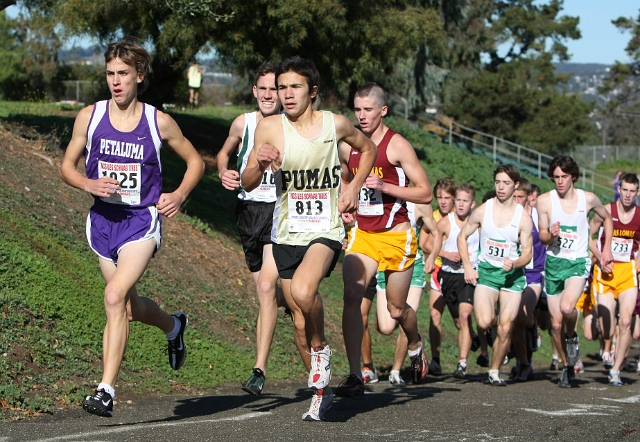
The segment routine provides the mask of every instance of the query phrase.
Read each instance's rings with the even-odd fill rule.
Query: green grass
[[[99,356],[102,348],[102,331],[105,321],[102,299],[104,286],[94,255],[89,249],[83,236],[85,213],[58,206],[53,196],[64,187],[55,173],[47,177],[32,178],[51,180],[50,191],[44,191],[33,197],[0,185],[0,300],[0,399],[5,399],[10,407],[31,412],[50,412],[59,405],[77,403],[100,378]],[[154,293],[169,312],[187,304],[193,324],[188,330],[189,362],[181,371],[172,371],[167,365],[164,338],[159,330],[134,323],[119,381],[137,393],[170,392],[179,384],[188,389],[204,389],[243,380],[254,361],[255,316],[257,301],[250,307],[242,303],[223,274],[216,280],[182,284],[174,277],[158,273],[152,266],[143,277],[138,287],[141,293]],[[488,158],[455,148],[439,143],[424,132],[400,119],[390,117],[388,124],[409,139],[415,147],[432,183],[438,178],[453,176],[457,182],[470,181],[478,187],[478,199],[492,187],[492,174],[495,167]],[[242,253],[233,221],[235,194],[222,189],[216,170],[208,170],[186,205],[182,218],[195,229],[220,240],[225,246]],[[205,107],[191,112],[176,111],[171,113],[188,137],[203,154],[215,155],[221,147],[233,118],[249,109],[234,107],[212,108]],[[57,105],[0,102],[0,121],[22,122],[42,137],[57,125],[73,126],[73,112]],[[348,364],[341,348],[342,276],[339,269],[321,285],[326,311],[327,335],[335,350],[333,362],[335,376],[348,375]],[[292,327],[289,319],[279,319],[269,364],[269,379],[304,379],[304,370],[292,339]],[[375,304],[371,316],[374,361],[377,367],[389,368],[392,362],[396,335],[382,336],[375,332]],[[441,358],[445,372],[453,372],[457,360],[456,329],[446,311],[443,318],[444,335]],[[182,177],[184,165],[170,150],[162,149],[166,188],[174,188]],[[231,344],[216,328],[216,319],[222,317],[230,321],[243,339],[242,344]],[[428,295],[425,291],[418,317],[421,330],[427,335],[429,319]],[[50,217],[68,212],[71,222],[63,228],[55,229]],[[551,357],[546,339],[545,345],[535,356],[535,363],[547,365]],[[545,191],[551,187],[551,181],[528,177]],[[585,352],[594,352],[594,344],[584,342]],[[14,411],[8,416],[22,416],[22,412]],[[472,359],[469,371],[477,369]],[[12,355],[16,347],[22,353]]]

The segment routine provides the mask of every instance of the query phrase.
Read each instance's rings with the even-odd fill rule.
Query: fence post
[[[597,150],[596,146],[593,146],[593,167],[591,168],[595,169],[596,167],[596,150]]]
[[[617,161],[619,158],[619,146],[616,145],[615,147],[616,149],[616,153],[615,160]]]
[[[582,169],[582,181],[583,187],[587,188],[586,187],[586,170],[584,169]]]
[[[497,140],[495,136],[493,138],[493,160],[494,164],[497,163]]]
[[[452,121],[450,118],[449,123],[449,144],[451,147],[452,143]]]
[[[80,86],[79,88],[80,82],[78,81],[76,81],[76,100],[79,104],[80,100],[79,99],[80,93]]]
[[[541,155],[542,154],[538,153],[538,178],[541,178]]]

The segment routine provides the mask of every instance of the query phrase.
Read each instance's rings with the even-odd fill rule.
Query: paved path
[[[448,376],[430,377],[426,384],[393,389],[385,379],[368,388],[366,395],[353,399],[336,399],[324,423],[304,423],[300,417],[308,408],[310,393],[303,385],[269,382],[262,397],[254,398],[236,388],[219,389],[197,397],[172,397],[117,403],[114,418],[101,418],[87,414],[78,407],[41,418],[0,424],[0,441],[180,441],[295,440],[412,441],[416,440],[445,441],[589,441],[640,440],[640,374],[624,373],[625,387],[611,388],[606,382],[606,372],[594,363],[576,380],[577,388],[560,390],[556,384],[560,372],[540,371],[535,381],[494,388],[483,383],[485,376],[476,375],[465,381],[460,381]]]

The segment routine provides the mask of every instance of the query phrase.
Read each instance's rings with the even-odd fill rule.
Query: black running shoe
[[[186,348],[183,337],[188,324],[188,319],[185,313],[180,312],[173,315],[172,316],[178,319],[181,324],[180,329],[176,338],[172,340],[168,340],[168,350],[170,367],[178,371],[184,364],[186,357]]]
[[[462,366],[459,362],[457,366],[457,367],[453,374],[454,377],[460,379],[465,379],[466,377],[466,366]]]
[[[478,356],[476,361],[479,366],[484,367],[488,367],[490,363],[490,362],[488,354],[482,353],[479,355]]]
[[[242,384],[242,390],[254,395],[258,396],[262,392],[266,378],[263,372],[260,368],[254,368],[251,375],[249,379]]]
[[[471,350],[472,352],[476,352],[481,346],[481,344],[479,336],[474,332],[472,332],[473,336],[472,339]]]
[[[93,395],[88,396],[83,400],[82,405],[83,409],[88,412],[103,417],[113,417],[113,397],[103,389],[96,389]]]
[[[578,335],[574,331],[574,336],[571,338],[566,338],[566,343],[565,350],[567,359],[567,363],[569,367],[573,367],[577,364],[580,359],[580,352],[579,339]]]
[[[344,378],[335,391],[335,395],[339,397],[353,397],[357,395],[363,395],[365,391],[364,383],[356,374],[352,374],[345,378]]]
[[[571,382],[573,379],[575,374],[574,371],[573,367],[566,367],[566,365],[563,369],[561,376],[558,383],[558,386],[562,388],[572,388]]]

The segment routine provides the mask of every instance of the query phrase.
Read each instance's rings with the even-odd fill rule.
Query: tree
[[[28,81],[28,77],[22,62],[27,54],[20,46],[14,31],[14,21],[8,18],[3,10],[0,14],[0,94],[3,99],[21,99],[25,89],[25,85]]]
[[[227,2],[223,0],[132,0],[125,2],[114,0],[23,0],[33,15],[61,22],[68,35],[84,34],[99,38],[103,42],[111,41],[123,35],[136,35],[150,42],[154,48],[153,81],[145,100],[157,104],[170,100],[175,84],[183,78],[183,70],[191,59],[203,48],[211,45],[226,64],[237,72],[248,75],[264,60],[279,60],[295,54],[314,60],[322,76],[324,97],[331,92],[343,100],[356,84],[371,80],[372,76],[391,70],[397,61],[411,57],[422,43],[436,46],[439,38],[440,23],[434,11],[419,5],[417,1],[374,2],[362,0],[301,0],[294,2],[282,0],[251,0],[240,2]]]
[[[443,87],[444,111],[466,125],[516,142],[528,144],[541,150],[554,152],[567,149],[586,140],[592,130],[586,118],[592,107],[582,103],[575,97],[557,91],[558,85],[566,81],[566,77],[556,75],[552,62],[556,60],[563,61],[568,59],[567,49],[562,42],[580,37],[577,17],[557,17],[562,9],[562,0],[552,0],[545,4],[532,0],[489,1],[485,0],[467,1],[459,0],[460,7],[471,14],[462,17],[474,16],[474,20],[466,19],[471,31],[463,30],[459,36],[454,28],[448,32],[449,42],[444,45],[451,49],[447,55],[433,62],[445,63],[454,74],[446,78]]]
[[[637,144],[640,137],[639,121],[640,115],[640,12],[636,21],[630,18],[621,17],[611,22],[622,31],[631,31],[631,38],[625,50],[631,60],[628,64],[616,61],[599,92],[608,96],[609,100],[605,105],[597,110],[597,116],[600,121],[602,134],[602,144],[606,145],[611,135],[614,144]]]

